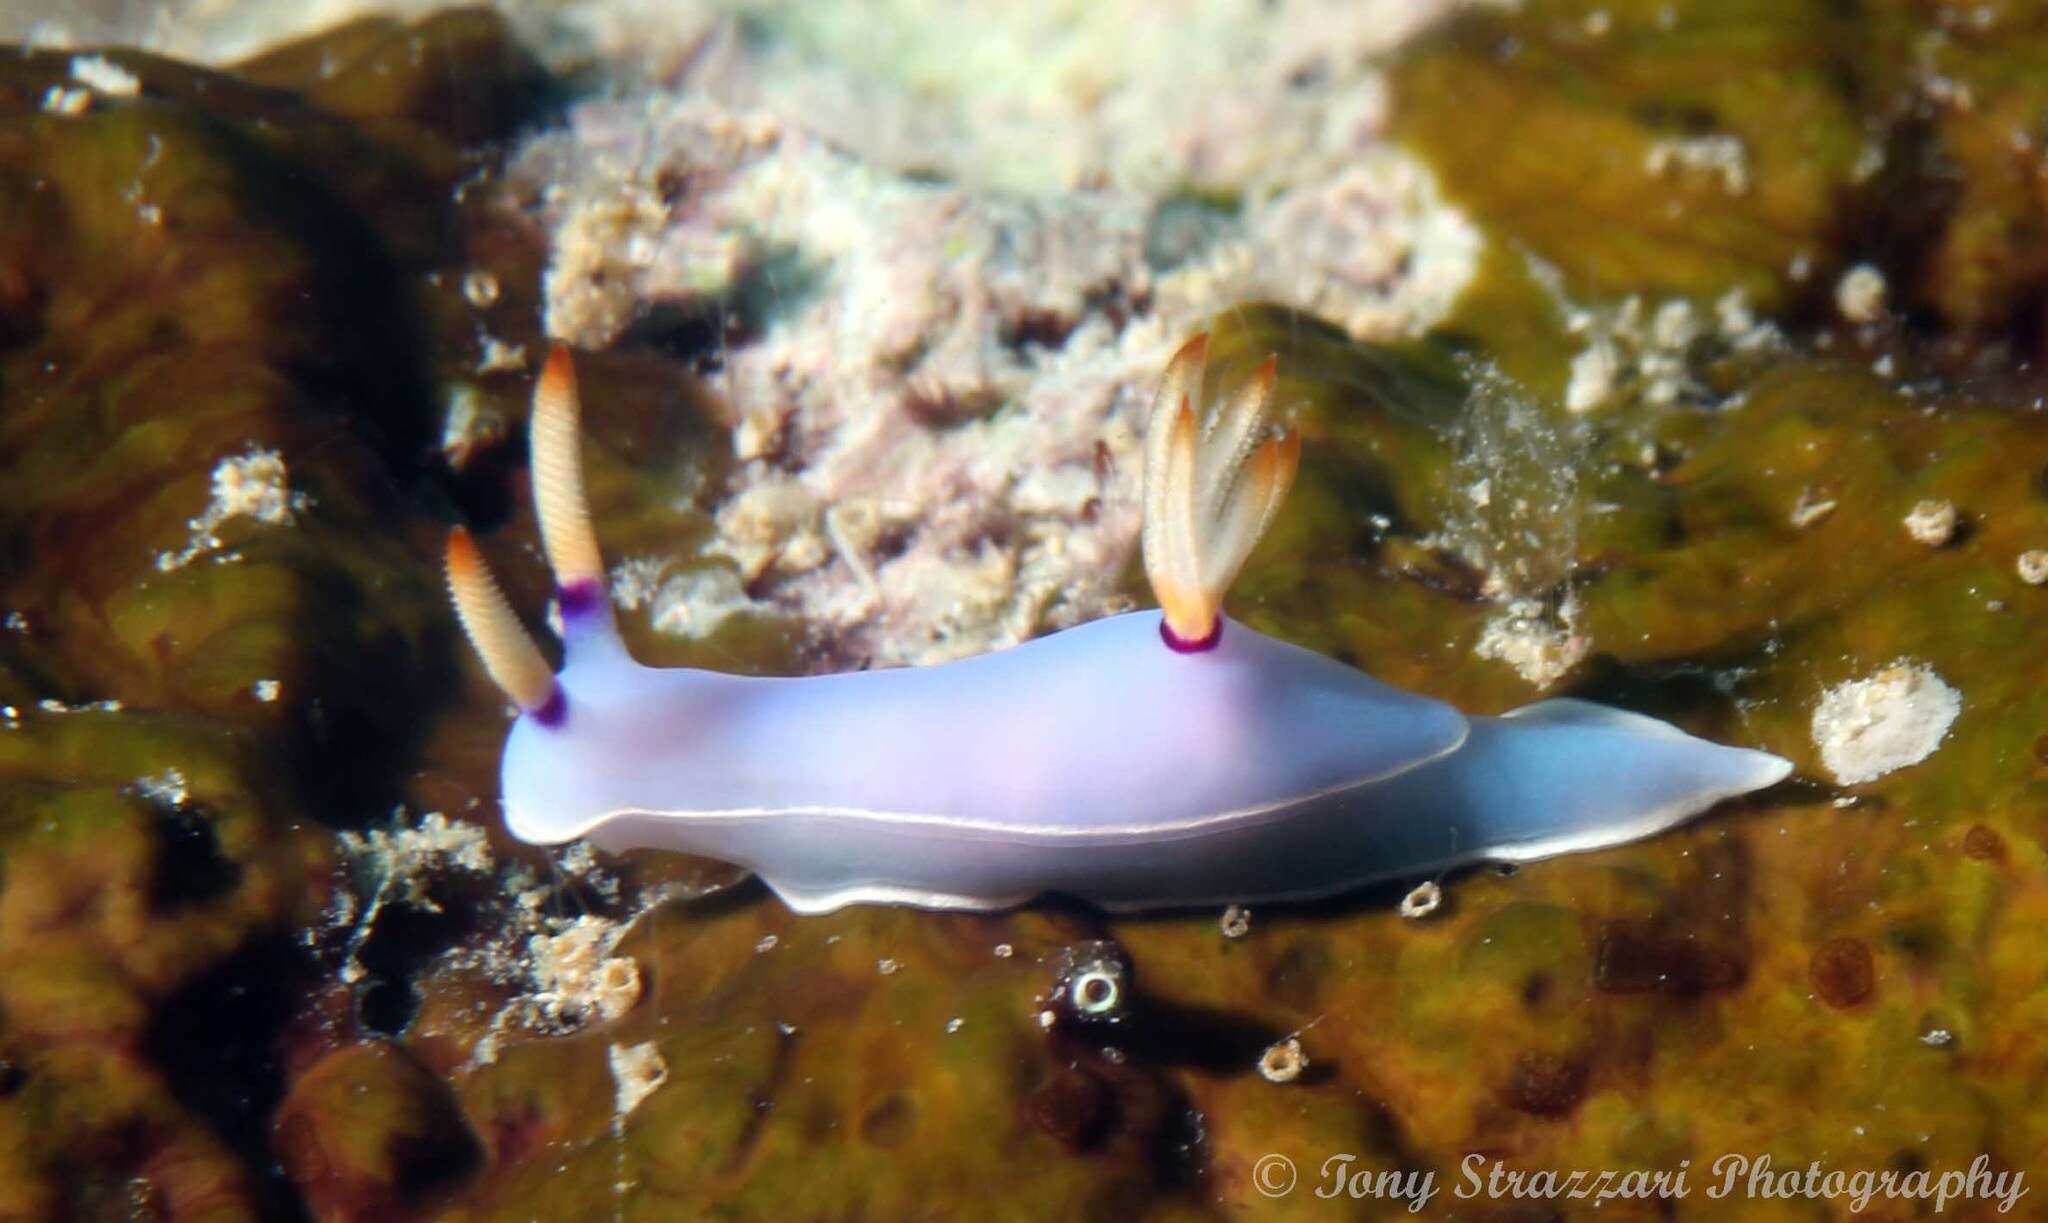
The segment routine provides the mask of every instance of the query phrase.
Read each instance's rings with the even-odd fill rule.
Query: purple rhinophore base
[[[566,701],[560,685],[552,687],[548,697],[540,706],[529,712],[541,726],[552,729],[560,727],[566,719],[567,709]]]
[[[1163,618],[1160,622],[1159,633],[1166,645],[1177,653],[1187,654],[1204,652],[1214,649],[1220,641],[1224,622],[1223,617],[1218,615],[1211,631],[1199,639],[1191,640],[1182,637],[1175,633]]]
[[[598,607],[602,594],[599,582],[593,578],[566,584],[559,589],[557,599],[559,609],[565,620],[576,619],[593,611]]]

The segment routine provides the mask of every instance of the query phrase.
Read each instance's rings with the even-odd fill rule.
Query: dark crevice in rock
[[[144,1043],[147,1055],[165,1077],[179,1102],[200,1117],[243,1160],[259,1193],[259,1205],[267,1218],[284,1220],[310,1217],[269,1150],[269,1119],[284,1090],[279,1043],[304,986],[312,979],[312,962],[293,938],[282,932],[259,936],[236,955],[191,980],[160,1004]]]

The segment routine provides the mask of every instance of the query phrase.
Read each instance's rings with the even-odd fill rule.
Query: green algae
[[[354,820],[398,794],[395,762],[414,749],[425,694],[446,666],[447,630],[423,522],[407,527],[397,489],[418,481],[416,451],[432,433],[423,284],[444,243],[456,145],[424,124],[403,149],[292,93],[130,52],[106,56],[138,81],[133,95],[95,93],[75,111],[42,105],[50,88],[70,86],[70,56],[11,53],[0,89],[0,488],[0,602],[9,616],[0,784],[0,1039],[9,1051],[5,1202],[28,1217],[109,1213],[234,1218],[281,1214],[295,1195],[274,1173],[265,1135],[282,1030],[313,967],[289,932],[315,927],[332,888],[332,843],[320,819]],[[474,99],[515,100],[531,84],[474,72]],[[461,47],[511,46],[463,18]],[[407,32],[417,46],[448,43],[445,19]]]
[[[1428,155],[1448,191],[1497,237],[1525,244],[1587,291],[1714,297],[1738,285],[1767,307],[1785,303],[1788,265],[1804,254],[1825,274],[1842,194],[1849,188],[1863,134],[1854,100],[1840,87],[1851,17],[1825,3],[1642,3],[1537,3],[1518,14],[1470,13],[1406,58],[1397,71],[1400,133]],[[1687,148],[1726,152],[1710,161],[1686,161]]]
[[[373,1217],[421,1207],[432,1200],[435,1193],[472,1172],[477,1156],[475,1143],[443,1082],[399,1048],[384,1042],[337,1049],[298,1075],[278,1109],[275,1125],[280,1156],[313,1210],[322,1217]]]

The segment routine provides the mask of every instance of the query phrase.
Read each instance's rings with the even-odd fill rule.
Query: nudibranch
[[[1671,827],[1721,800],[1778,783],[1791,766],[1768,752],[1715,745],[1648,717],[1569,699],[1544,701],[1498,717],[1470,716],[1224,618],[1221,599],[1290,487],[1301,447],[1298,433],[1275,420],[1273,358],[1223,396],[1204,395],[1207,336],[1196,336],[1167,365],[1145,436],[1142,557],[1161,609],[1119,614],[978,657],[926,667],[769,679],[638,665],[617,636],[578,466],[578,399],[569,355],[555,348],[538,383],[530,432],[532,477],[544,551],[557,581],[564,665],[554,674],[460,528],[448,540],[447,575],[458,613],[489,674],[520,708],[502,755],[502,803],[509,830],[524,841],[553,845],[581,837],[609,851],[655,846],[735,862],[757,873],[792,909],[813,914],[860,902],[988,911],[1061,892],[1113,911],[1316,898],[1478,861],[1518,862],[1632,841]]]

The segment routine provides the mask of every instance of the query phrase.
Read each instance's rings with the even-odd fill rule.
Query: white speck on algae
[[[1903,520],[1907,532],[1916,541],[1931,547],[1942,547],[1953,538],[1958,520],[1957,511],[1953,503],[1944,499],[1923,499],[1915,504]]]
[[[1836,300],[1839,311],[1850,322],[1862,324],[1872,323],[1883,317],[1887,286],[1884,276],[1872,265],[1866,263],[1853,266],[1842,277],[1836,287]]]
[[[1427,881],[1418,885],[1403,897],[1399,904],[1399,913],[1404,919],[1417,920],[1425,918],[1436,912],[1441,905],[1443,897],[1441,886],[1433,881]]]
[[[615,1114],[621,1119],[633,1112],[642,1102],[665,1082],[668,1076],[668,1066],[652,1041],[630,1045],[612,1044],[608,1050],[608,1060],[615,1084]]]
[[[1298,1079],[1310,1063],[1298,1039],[1291,1037],[1273,1044],[1265,1050],[1258,1063],[1259,1072],[1267,1081],[1278,1084],[1290,1083]]]
[[[308,495],[289,489],[287,467],[278,452],[253,446],[243,453],[220,460],[211,474],[212,501],[199,517],[189,520],[190,539],[179,553],[158,553],[155,564],[160,571],[172,572],[198,557],[223,545],[215,531],[232,519],[245,518],[272,525],[287,526],[313,503]]]
[[[1936,750],[1961,710],[1961,695],[1926,665],[1901,660],[1868,678],[1841,683],[1824,693],[1812,716],[1811,733],[1824,765],[1841,785],[1861,784],[1925,760]]]

